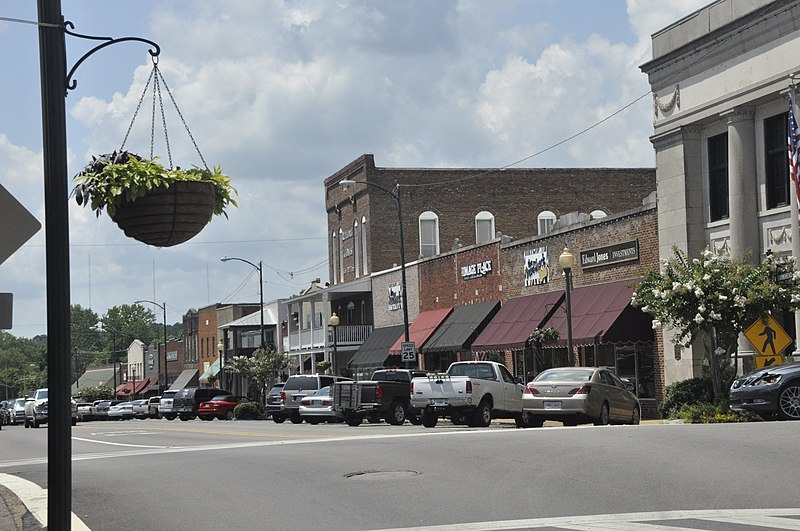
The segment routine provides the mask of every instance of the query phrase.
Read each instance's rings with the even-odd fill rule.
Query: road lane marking
[[[6,487],[10,490],[21,500],[28,510],[37,520],[41,525],[46,528],[48,524],[47,507],[47,490],[28,480],[9,474],[0,473],[0,484]],[[71,513],[71,529],[74,531],[91,531],[75,513]]]
[[[756,526],[769,529],[800,530],[800,508],[779,508],[777,509],[739,509],[685,510],[572,516],[496,521],[435,525],[388,529],[382,528],[382,531],[489,531],[545,528],[584,531],[603,531],[634,530],[653,531],[657,530],[686,531],[695,527],[689,528],[680,521],[687,520]],[[672,526],[669,521],[677,521]]]
[[[104,441],[92,439],[88,439],[76,437],[73,437],[70,439],[85,442],[94,443],[107,445],[128,447],[143,448],[154,448],[158,449],[169,448],[175,448],[175,446],[163,446],[135,444],[130,444],[113,442],[109,441]]]

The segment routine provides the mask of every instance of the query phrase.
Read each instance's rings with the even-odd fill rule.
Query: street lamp
[[[134,304],[145,303],[152,304],[162,309],[163,315],[164,350],[163,359],[163,371],[164,373],[163,386],[159,385],[159,393],[163,395],[163,391],[167,389],[168,380],[167,363],[167,331],[166,308],[166,303],[161,304],[148,300],[136,300]]]
[[[568,246],[565,246],[563,251],[559,258],[559,262],[565,275],[565,283],[567,331],[567,342],[568,354],[570,358],[573,356],[572,333],[571,297],[571,280],[572,268],[575,262],[575,257],[570,250]]]
[[[224,374],[224,345],[221,339],[216,346],[219,354],[219,367],[220,365],[219,373],[219,377],[220,387],[223,389],[227,389],[227,385],[225,385]]]
[[[259,261],[258,265],[242,258],[224,256],[219,259],[223,262],[234,260],[241,261],[250,265],[258,270],[259,276],[260,309],[260,346],[263,350],[266,344],[265,339],[264,319],[263,312],[264,308],[263,291],[263,274],[262,261]]]
[[[332,313],[329,319],[329,326],[333,328],[333,352],[331,368],[334,375],[336,374],[337,342],[337,327],[339,326],[340,320],[336,313]]]
[[[407,302],[406,278],[403,221],[401,203],[399,192],[399,184],[396,185],[394,191],[376,183],[367,181],[356,181],[344,179],[339,182],[343,189],[356,184],[362,184],[375,187],[382,190],[391,196],[395,203],[397,211],[399,224],[400,252],[401,282],[403,319],[404,325],[404,334],[405,342],[409,342],[409,326]]]

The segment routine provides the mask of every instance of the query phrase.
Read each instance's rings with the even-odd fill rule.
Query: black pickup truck
[[[370,381],[348,381],[334,383],[332,393],[334,410],[341,413],[346,423],[351,426],[359,426],[365,418],[375,422],[383,419],[388,423],[394,425],[402,425],[407,418],[412,424],[421,424],[420,410],[410,408],[409,403],[411,378],[427,376],[425,371],[406,369],[384,369],[375,371]]]

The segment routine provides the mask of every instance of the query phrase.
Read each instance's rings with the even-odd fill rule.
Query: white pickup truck
[[[425,427],[434,427],[439,417],[449,417],[454,424],[465,424],[471,427],[487,427],[493,418],[514,418],[518,427],[522,425],[522,397],[524,386],[520,379],[514,377],[505,366],[499,363],[486,361],[453,362],[445,374],[430,373],[425,377],[417,377],[412,380],[410,406],[421,410],[422,422]]]

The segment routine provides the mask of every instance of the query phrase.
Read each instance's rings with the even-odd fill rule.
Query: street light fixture
[[[224,350],[225,348],[221,338],[216,347],[219,354],[219,367],[220,365],[219,374],[219,381],[221,389],[228,389],[224,379]]]
[[[336,361],[337,355],[337,327],[339,326],[340,320],[336,313],[332,313],[329,319],[329,326],[333,328],[333,353],[331,366],[332,372],[335,376],[337,367]]]
[[[572,269],[575,262],[575,257],[570,250],[568,246],[565,246],[563,251],[559,258],[559,262],[565,275],[565,293],[567,328],[567,341],[568,355],[571,359],[573,357],[572,332],[571,292],[572,287],[571,282]]]
[[[373,186],[385,192],[390,195],[395,203],[398,215],[400,246],[400,258],[401,278],[402,304],[405,342],[409,342],[409,324],[407,304],[407,297],[405,259],[403,222],[401,202],[399,191],[399,184],[396,185],[394,191],[388,188],[376,183],[368,181],[356,181],[344,179],[339,182],[343,189],[358,184],[363,184],[369,186]]]
[[[232,260],[240,261],[249,264],[257,270],[259,274],[260,311],[260,346],[263,350],[266,345],[265,337],[264,318],[263,277],[263,268],[262,261],[258,261],[258,265],[245,259],[234,257],[222,256],[219,261],[226,262]]]
[[[168,380],[167,361],[167,331],[166,308],[166,303],[161,304],[148,300],[136,300],[134,304],[145,303],[152,304],[162,309],[163,315],[164,350],[163,359],[163,385],[159,385],[159,393],[163,395],[163,391],[167,389]]]

